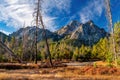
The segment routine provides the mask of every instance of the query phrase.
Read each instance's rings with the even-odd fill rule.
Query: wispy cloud
[[[44,0],[42,7],[44,12],[46,13],[51,12],[54,10],[55,14],[56,12],[63,13],[69,13],[70,11],[71,4],[71,0]],[[55,11],[56,10],[58,11]]]
[[[71,4],[71,0],[44,0],[43,5],[42,3],[42,8],[43,12],[42,10],[43,14],[42,12],[44,23],[45,21],[46,28],[47,26],[50,30],[55,31],[56,30],[58,26],[55,24],[57,24],[56,21],[57,17],[60,17],[56,15],[66,14],[64,13],[69,14],[70,12]]]
[[[2,21],[6,23],[8,27],[9,26],[13,26],[14,28],[18,28],[22,27],[22,26],[25,20],[27,26],[31,26],[31,23],[33,19],[32,15],[34,8],[34,4],[35,0],[0,0],[0,21]],[[70,4],[71,0],[43,0],[44,2],[42,6],[43,10],[43,16],[44,22],[47,28],[51,30],[54,30],[56,25],[55,24],[55,20],[57,17],[58,16],[51,15],[50,12],[51,12],[55,9],[57,10],[55,14],[63,13],[63,14],[68,12],[70,8]]]
[[[27,3],[27,1],[23,3],[18,0],[4,0],[4,3],[1,3],[0,6],[1,4],[0,9],[0,14],[1,18],[0,16],[0,21],[4,21],[7,25],[8,26],[12,26],[16,28],[19,28],[23,26],[21,25],[25,22],[23,21],[26,21],[26,25],[30,25],[32,18],[31,12],[32,13],[33,12],[32,8],[33,7],[29,5],[31,4]]]
[[[9,35],[11,33],[3,30],[0,30],[0,32],[5,33],[3,34]]]
[[[91,19],[97,19],[97,17],[100,17],[103,11],[104,7],[104,0],[90,0],[86,6],[81,10],[79,14],[80,14],[80,21],[84,23],[85,22]]]

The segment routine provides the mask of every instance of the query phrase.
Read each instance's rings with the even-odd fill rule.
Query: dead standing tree
[[[38,50],[37,45],[38,33],[38,27],[40,26],[39,19],[39,0],[36,5],[37,5],[35,9],[34,10],[33,16],[35,19],[34,18],[35,22],[35,31],[34,35],[35,33],[35,38],[33,42],[34,43],[34,47],[35,55],[34,57],[36,59],[34,60],[36,65],[37,63],[37,51],[38,53],[37,48]]]
[[[105,0],[106,8],[107,13],[107,17],[109,21],[109,28],[110,34],[112,38],[112,41],[111,39],[110,44],[112,44],[112,51],[114,55],[114,59],[117,66],[117,55],[115,50],[115,46],[114,33],[113,23],[111,10],[110,5],[110,0]]]
[[[37,29],[39,25],[40,26],[41,25],[43,29],[43,36],[45,40],[45,44],[46,48],[45,46],[46,50],[46,53],[49,57],[49,61],[52,67],[53,65],[50,52],[49,47],[49,46],[46,33],[45,26],[43,22],[42,13],[41,5],[42,1],[43,0],[38,0],[37,2],[37,6],[34,13],[36,18],[36,26],[35,39],[35,44],[36,48],[35,46],[36,50],[36,53],[35,51],[36,56],[36,60],[35,63],[37,63],[37,31],[38,33]]]
[[[24,60],[25,60],[24,58],[26,51],[26,47],[28,46],[26,46],[28,38],[27,34],[26,33],[25,26],[25,22],[24,22],[23,26],[23,30],[22,43],[22,54],[21,58]]]
[[[49,57],[49,61],[51,65],[52,67],[53,65],[50,52],[49,46],[46,33],[45,26],[43,22],[42,13],[41,15],[42,11],[41,13],[42,10],[40,5],[42,1],[43,0],[38,0],[38,6],[39,10],[38,14],[41,25],[43,29],[43,36],[45,40],[46,52],[46,53]]]

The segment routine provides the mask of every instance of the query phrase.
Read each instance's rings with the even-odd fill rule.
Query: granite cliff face
[[[71,34],[70,39],[76,39],[80,41],[85,44],[90,45],[91,45],[97,42],[102,38],[103,38],[107,36],[107,32],[103,29],[100,28],[93,23],[93,21],[89,21],[86,23],[81,25]]]
[[[10,34],[11,37],[15,37],[17,39],[22,39],[23,38],[23,34],[28,40],[34,40],[35,38],[35,34],[36,28],[34,27],[28,27],[24,28],[20,28],[18,31],[11,33],[13,34]],[[48,38],[50,38],[54,40],[58,40],[59,39],[59,35],[55,33],[51,32],[50,31],[46,29],[47,30],[45,30]],[[43,29],[38,28],[37,30],[38,32],[37,36],[38,34],[38,42],[44,39],[43,34]]]
[[[79,21],[72,21],[68,24],[57,31],[56,32],[52,32],[46,29],[46,32],[48,39],[51,39],[55,41],[59,41],[59,40],[67,38],[65,39],[69,40],[77,40],[77,42],[75,43],[87,45],[92,45],[96,43],[102,38],[106,37],[107,36],[107,32],[103,29],[98,27],[98,26],[94,24],[94,22],[90,20],[90,21],[87,22],[83,24],[78,22]],[[33,27],[25,27],[27,28],[22,28],[17,31],[12,33],[11,35],[10,33],[11,38],[13,36],[17,38],[18,39],[22,39],[24,33],[24,35],[26,35],[29,40],[33,40],[35,35],[34,36],[35,30],[37,28]],[[43,35],[42,37],[43,29],[38,28],[38,42],[42,40],[43,40]]]
[[[72,21],[67,25],[63,27],[59,30],[58,29],[57,34],[61,35],[62,36],[69,35],[67,34],[72,34],[73,31],[77,29],[75,28],[78,28],[81,24],[77,21],[73,20],[75,21]]]
[[[106,37],[108,33],[103,29],[98,27],[98,26],[94,24],[94,22],[90,20],[90,21],[87,22],[83,24],[76,21],[72,21],[71,23],[66,26],[65,26],[59,30],[57,32],[58,35],[64,36],[68,36],[68,35],[70,36],[66,38],[68,39],[73,40],[75,40],[79,41],[79,43],[87,45],[92,45],[96,43],[102,38]]]

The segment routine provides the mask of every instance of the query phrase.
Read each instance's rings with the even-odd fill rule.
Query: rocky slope
[[[107,36],[107,32],[103,29],[100,28],[93,23],[93,21],[89,21],[86,23],[81,25],[74,31],[72,33],[70,37],[70,39],[76,39],[87,45],[91,45],[97,42],[102,38],[106,37]]]
[[[12,33],[11,35],[10,33],[11,38],[13,36],[17,38],[15,39],[22,39],[23,38],[23,34],[27,39],[28,37],[28,40],[34,40],[35,38],[35,34],[36,28],[34,27],[27,27],[25,28],[21,28],[17,31]],[[58,34],[50,32],[50,31],[46,29],[45,32],[46,30],[47,37],[53,39],[54,40],[58,40],[59,38]],[[44,39],[43,34],[43,29],[38,28],[37,31],[38,29],[38,35],[37,33],[38,37],[38,41],[40,41]]]
[[[73,20],[75,21],[72,21],[67,25],[63,27],[59,30],[58,29],[57,34],[64,36],[70,34],[72,34],[73,31],[77,29],[75,28],[78,28],[81,24],[77,21]]]
[[[55,40],[57,41],[62,39],[63,40],[72,40],[70,41],[76,40],[76,44],[92,45],[96,43],[102,38],[106,37],[107,36],[107,32],[103,29],[99,28],[98,26],[94,24],[94,22],[90,20],[90,21],[87,22],[83,24],[78,22],[79,21],[72,21],[67,25],[63,27],[59,30],[55,32],[50,32],[50,31],[46,29],[47,37],[50,39]],[[33,27],[25,27],[27,28],[22,28],[17,31],[12,33],[11,35],[10,33],[11,38],[13,36],[17,38],[18,39],[22,39],[23,35],[24,34],[29,40],[33,40],[35,35],[34,36],[35,30],[37,28]],[[38,41],[44,40],[43,39],[43,38],[42,34],[43,30],[39,28],[38,29]]]

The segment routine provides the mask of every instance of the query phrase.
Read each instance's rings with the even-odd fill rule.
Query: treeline
[[[49,40],[49,45],[52,59],[57,60],[64,60],[64,59],[76,61],[84,61],[97,60],[101,60],[105,61],[112,62],[113,58],[114,60],[114,55],[112,51],[112,45],[110,43],[111,37],[107,38],[100,39],[100,41],[92,46],[88,46],[82,45],[80,47],[74,46],[68,42],[63,40],[56,42],[51,41],[53,40]],[[35,55],[35,51],[34,44],[29,41],[28,42],[26,38],[25,41],[25,42],[17,40],[13,37],[12,37],[11,42],[10,40],[9,42],[7,38],[4,43],[17,55],[23,60],[26,61],[34,61]],[[117,22],[114,27],[114,34],[115,44],[116,54],[117,52],[117,57],[119,57],[120,53],[120,22]],[[42,41],[38,43],[38,48],[37,59],[40,60],[45,60],[47,58],[48,54],[46,54],[45,48],[46,48],[44,44],[46,43],[43,41]],[[7,53],[5,50],[4,51],[0,45],[0,60],[1,62],[10,61],[14,61],[14,59],[8,54]],[[80,43],[79,41],[78,43]]]

